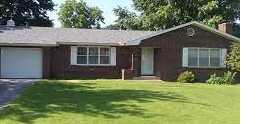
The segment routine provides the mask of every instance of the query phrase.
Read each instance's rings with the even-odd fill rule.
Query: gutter
[[[29,43],[0,43],[0,46],[23,46],[38,47],[54,47],[58,45],[56,44],[43,44]]]
[[[94,43],[78,42],[56,42],[56,44],[45,44],[29,43],[0,43],[0,46],[22,46],[26,47],[24,46],[33,47],[54,47],[62,45],[80,45],[95,46],[127,46],[126,44],[114,43]]]
[[[57,42],[57,46],[62,45],[81,45],[96,46],[125,46],[123,44],[117,43],[96,43],[82,42]]]

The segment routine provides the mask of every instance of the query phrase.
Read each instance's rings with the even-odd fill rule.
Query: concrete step
[[[133,80],[160,80],[160,77],[154,76],[141,76],[137,77],[134,77]]]

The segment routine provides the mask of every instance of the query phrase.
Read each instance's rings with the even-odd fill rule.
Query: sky
[[[92,7],[96,6],[100,8],[103,12],[103,15],[105,19],[105,24],[100,25],[103,27],[111,24],[116,20],[116,16],[114,15],[112,10],[118,6],[125,7],[126,7],[130,10],[133,11],[133,4],[132,0],[85,0],[90,7]],[[60,4],[64,2],[66,0],[53,0],[53,2],[58,6],[56,6],[54,11],[50,12],[48,12],[49,17],[53,20],[54,24],[54,27],[61,27],[61,23],[59,22],[57,13],[58,13],[59,8]]]

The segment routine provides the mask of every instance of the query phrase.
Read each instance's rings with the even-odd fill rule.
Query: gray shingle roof
[[[52,45],[54,46],[58,44],[70,44],[101,45],[120,45],[125,42],[133,41],[133,40],[143,36],[148,35],[155,32],[143,31],[132,31],[112,30],[108,30],[86,29],[64,28],[57,28],[39,27],[35,27],[25,28],[17,27],[13,29],[9,29],[5,27],[0,27],[0,45],[24,45],[39,46]]]

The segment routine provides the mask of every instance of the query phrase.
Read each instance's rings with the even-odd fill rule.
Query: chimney
[[[218,25],[218,30],[219,30],[225,33],[232,34],[233,33],[233,29],[232,28],[233,24],[228,22],[225,22]]]

